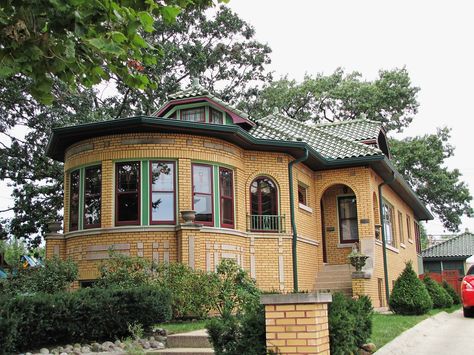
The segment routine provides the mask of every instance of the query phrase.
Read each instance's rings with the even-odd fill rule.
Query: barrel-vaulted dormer
[[[200,85],[198,79],[193,79],[191,86],[182,91],[169,95],[169,101],[156,111],[154,115],[158,117],[207,124],[230,125],[238,125],[245,129],[248,129],[256,125],[248,117],[248,115],[242,111],[237,109],[213,95],[210,92]]]

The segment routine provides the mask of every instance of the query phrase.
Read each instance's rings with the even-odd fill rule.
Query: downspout
[[[379,204],[381,223],[382,246],[383,250],[383,259],[384,273],[385,285],[386,301],[388,306],[390,293],[389,289],[388,276],[388,272],[387,259],[385,235],[384,222],[383,200],[382,193],[382,188],[384,185],[393,183],[395,179],[395,174],[396,173],[392,172],[392,176],[389,180],[385,181],[378,185]]]
[[[298,281],[297,258],[297,231],[295,218],[294,203],[293,171],[292,168],[294,164],[305,161],[309,155],[308,147],[304,147],[305,151],[304,156],[295,160],[291,161],[288,165],[289,185],[290,207],[290,213],[292,232],[293,237],[292,240],[292,248],[293,270],[293,284],[294,292],[298,292]]]

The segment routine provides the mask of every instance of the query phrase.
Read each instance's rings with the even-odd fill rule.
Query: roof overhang
[[[418,220],[429,220],[434,218],[415,193],[384,155],[376,155],[328,160],[304,142],[259,139],[252,136],[240,126],[234,125],[227,125],[207,124],[144,116],[97,122],[58,128],[54,128],[47,149],[47,156],[59,161],[64,161],[66,151],[71,145],[87,139],[111,135],[137,133],[176,133],[218,138],[227,141],[247,150],[279,152],[289,154],[295,158],[303,157],[306,148],[309,152],[309,158],[303,163],[315,171],[363,165],[372,167],[381,178],[388,181],[395,173],[395,179],[389,186],[412,208]]]
[[[447,261],[464,261],[472,256],[473,255],[469,255],[469,256],[429,256],[422,256],[423,261]]]

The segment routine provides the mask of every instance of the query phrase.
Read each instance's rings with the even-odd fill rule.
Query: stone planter
[[[58,221],[49,221],[47,227],[50,233],[58,233],[62,226],[62,223]]]
[[[194,223],[196,216],[196,211],[194,210],[183,210],[185,211],[180,211],[182,217],[186,225],[187,224],[194,224]]]
[[[356,272],[361,272],[362,268],[365,266],[366,262],[366,261],[369,257],[365,255],[358,253],[350,253],[348,257],[349,260],[351,265],[356,269]]]

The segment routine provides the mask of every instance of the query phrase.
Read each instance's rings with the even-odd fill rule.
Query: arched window
[[[273,180],[267,177],[257,177],[252,183],[250,188],[251,198],[251,229],[259,231],[279,231],[281,228],[280,216],[278,216],[277,188]]]

